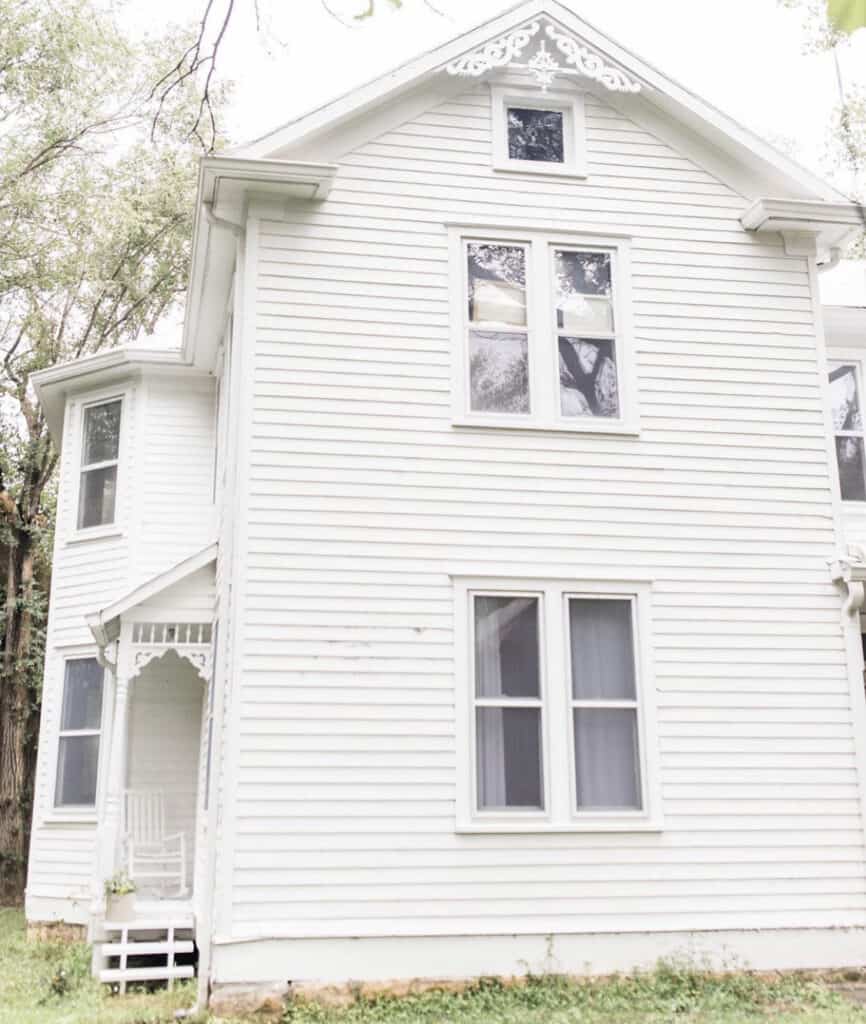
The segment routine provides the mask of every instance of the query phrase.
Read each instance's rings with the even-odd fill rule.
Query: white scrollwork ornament
[[[478,77],[498,67],[530,72],[545,93],[557,75],[585,77],[597,82],[611,92],[638,93],[642,86],[619,68],[609,64],[598,54],[569,34],[560,31],[552,24],[548,23],[544,32],[553,41],[569,66],[564,66],[547,50],[545,38],[540,40],[538,50],[526,63],[517,60],[540,31],[540,23],[535,21],[485,45],[480,49],[460,57],[446,65],[446,71],[451,75],[463,75]]]
[[[574,37],[558,31],[552,24],[547,24],[546,35],[556,43],[558,49],[579,75],[597,81],[610,91],[630,93],[638,93],[641,89],[640,84],[628,76],[621,70],[605,63],[601,57],[577,41]]]
[[[539,22],[532,23],[484,45],[480,50],[464,55],[449,63],[445,68],[450,75],[466,75],[478,77],[495,68],[506,66],[519,56],[530,42],[539,32],[541,27]]]

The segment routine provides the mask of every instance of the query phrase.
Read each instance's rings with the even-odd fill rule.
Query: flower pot
[[[133,920],[135,915],[135,893],[131,892],[121,895],[109,895],[107,901],[106,920],[113,922],[124,922]]]

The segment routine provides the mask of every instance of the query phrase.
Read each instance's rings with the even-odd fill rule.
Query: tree
[[[866,162],[866,89],[858,83],[845,83],[839,60],[839,48],[847,45],[848,35],[843,26],[854,27],[852,22],[842,17],[830,18],[828,8],[828,0],[778,0],[784,8],[802,10],[809,37],[808,52],[829,52],[833,57],[839,95],[839,102],[831,122],[828,140],[827,169],[829,177],[840,179],[840,189],[848,194],[853,201],[859,204],[865,230],[845,255],[850,258],[866,258]],[[834,15],[839,15],[838,4],[833,9]]]
[[[186,51],[195,33],[136,43],[124,38],[112,16],[90,0],[0,0],[0,566],[5,572],[0,631],[0,903],[19,898],[23,890],[32,800],[53,513],[53,478],[57,455],[27,381],[33,371],[133,339],[147,331],[178,301],[185,287],[200,140],[195,129],[203,97],[196,77],[187,78],[163,98],[153,88],[173,65],[164,55]],[[223,91],[209,83],[212,110],[223,101]],[[212,134],[206,149],[220,141]]]

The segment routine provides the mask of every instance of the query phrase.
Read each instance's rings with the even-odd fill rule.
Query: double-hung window
[[[83,430],[78,513],[78,529],[84,529],[108,525],[115,522],[122,400],[116,399],[111,401],[85,406],[83,413]]]
[[[562,581],[475,580],[456,579],[458,636],[458,705],[462,706],[459,735],[463,763],[457,825],[467,831],[658,828],[658,800],[655,792],[654,711],[649,651],[649,584],[615,583],[584,585]]]
[[[100,743],[102,724],[104,671],[95,658],[73,658],[66,661],[60,724],[55,793],[55,806],[59,808],[93,808],[96,802]]]
[[[470,232],[452,229],[452,315],[455,322],[453,419],[456,425],[601,432],[636,433],[637,415],[629,302],[629,248],[625,239],[603,239],[582,235],[550,235],[538,233]]]
[[[866,501],[866,441],[864,437],[864,423],[861,399],[861,363],[857,360],[829,364],[829,377],[834,437],[842,500]]]

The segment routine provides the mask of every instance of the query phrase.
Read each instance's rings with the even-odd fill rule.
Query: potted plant
[[[134,914],[136,884],[125,873],[119,872],[105,881],[106,909],[106,920],[116,922],[133,920]]]

